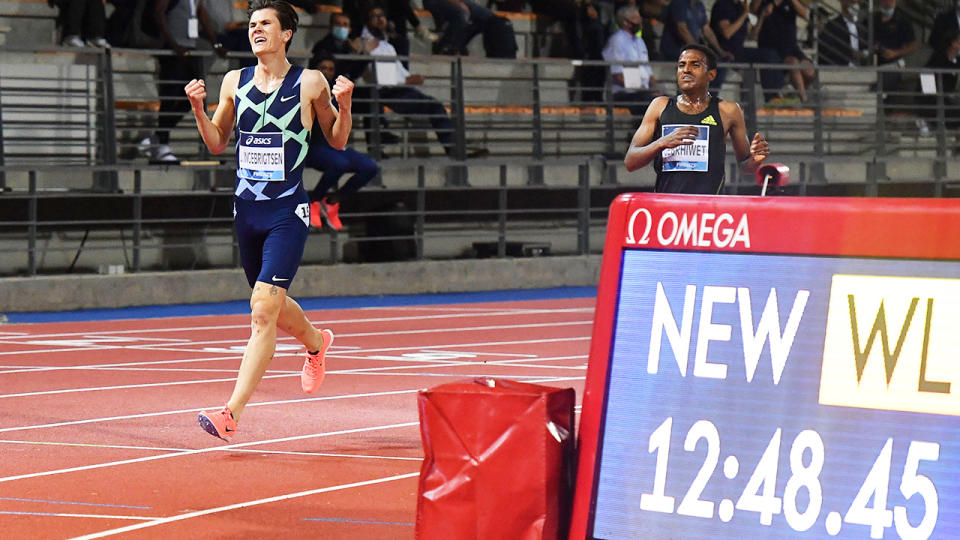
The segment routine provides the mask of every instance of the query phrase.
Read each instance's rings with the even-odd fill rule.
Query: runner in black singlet
[[[624,161],[627,171],[635,171],[653,162],[657,175],[655,191],[673,193],[718,194],[723,186],[725,171],[725,138],[729,134],[740,170],[751,175],[769,154],[769,144],[759,132],[755,134],[752,141],[747,140],[743,111],[737,103],[713,97],[708,91],[709,84],[716,76],[716,56],[711,50],[699,45],[687,45],[681,52],[677,66],[677,82],[682,94],[676,98],[658,97],[653,100],[632,140]]]
[[[291,65],[285,55],[299,19],[291,5],[282,0],[251,0],[248,10],[249,21],[248,36],[258,65],[227,73],[221,85],[218,105],[211,121],[205,110],[206,94],[204,80],[193,80],[185,87],[202,139],[213,155],[223,152],[235,132],[237,152],[237,179],[234,201],[235,222],[242,265],[252,290],[251,309],[252,329],[233,392],[224,409],[198,415],[202,429],[227,441],[234,435],[240,415],[274,356],[278,328],[305,344],[307,355],[301,375],[302,389],[308,393],[315,391],[325,376],[324,356],[334,340],[332,331],[316,329],[287,292],[300,263],[309,227],[308,196],[302,184],[302,171],[310,136],[325,137],[333,148],[342,149],[346,144],[352,125],[351,112],[353,83],[339,76],[332,90],[321,72]],[[309,132],[315,121],[323,133]],[[332,106],[331,99],[337,100],[339,111]]]

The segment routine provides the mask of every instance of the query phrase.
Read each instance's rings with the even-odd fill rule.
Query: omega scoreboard
[[[581,419],[579,461],[571,528],[571,539],[857,539],[960,539],[960,199],[777,198],[626,194],[613,202],[608,223]]]

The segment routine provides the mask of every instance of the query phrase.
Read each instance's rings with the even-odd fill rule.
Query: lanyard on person
[[[199,36],[199,23],[197,15],[197,4],[199,0],[189,0],[190,4],[190,16],[188,20],[187,33],[187,37],[191,39],[197,39]]]

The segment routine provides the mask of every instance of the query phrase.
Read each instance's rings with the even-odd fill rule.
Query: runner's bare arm
[[[310,90],[309,98],[320,127],[331,146],[337,149],[342,149],[346,146],[352,126],[352,92],[355,84],[344,76],[338,76],[334,84],[334,88],[330,89],[325,77],[318,71],[312,70],[306,70],[304,77],[304,82]],[[331,99],[336,99],[339,107],[339,111],[331,104]]]
[[[200,135],[209,150],[213,154],[219,154],[223,152],[229,142],[235,117],[234,98],[240,73],[237,69],[229,72],[225,75],[221,85],[218,105],[212,120],[207,115],[205,106],[206,93],[204,81],[195,79],[186,85],[185,91],[190,101]]]
[[[663,137],[656,137],[656,126],[659,118],[670,98],[661,96],[654,99],[647,109],[640,126],[634,134],[624,160],[625,168],[631,172],[644,167],[651,163],[660,152],[667,148],[674,148],[683,144],[692,144],[698,133],[696,128],[688,126],[676,129],[668,135]]]
[[[734,151],[735,156],[742,172],[746,174],[752,174],[769,154],[769,146],[766,140],[760,133],[756,133],[751,141],[747,139],[745,122],[743,112],[739,104],[731,101],[721,101],[721,115],[724,125],[728,127],[728,131]]]

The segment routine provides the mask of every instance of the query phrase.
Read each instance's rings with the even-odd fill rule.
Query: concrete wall
[[[360,296],[370,295],[458,292],[596,285],[599,277],[600,255],[501,259],[483,259],[401,262],[377,264],[343,264],[332,266],[306,266],[301,268],[289,293],[294,297]],[[250,292],[241,269],[111,275],[50,276],[0,279],[0,313],[52,311],[243,300],[249,298]]]

